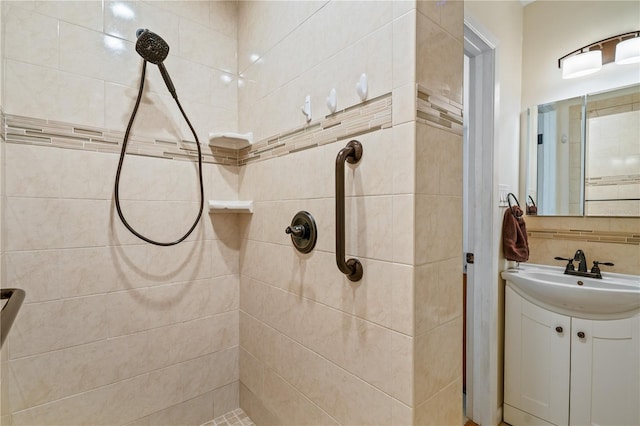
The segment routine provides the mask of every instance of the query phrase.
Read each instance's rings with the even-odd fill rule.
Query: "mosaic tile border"
[[[566,240],[621,244],[640,245],[640,232],[615,232],[603,231],[581,230],[541,229],[529,228],[527,232],[529,238],[560,240]]]
[[[245,165],[251,162],[260,161],[289,154],[390,127],[392,123],[392,101],[391,92],[381,96],[327,116],[306,126],[290,130],[262,140],[244,149],[238,150],[212,146],[202,147],[203,162],[224,165]],[[63,122],[6,114],[2,112],[2,135],[6,142],[99,152],[120,153],[124,132]],[[128,154],[184,161],[193,161],[197,156],[197,146],[193,140],[170,141],[135,135],[131,135],[127,147]]]
[[[250,146],[239,151],[238,160],[238,165],[244,165],[250,162],[260,161],[293,153],[345,139],[356,137],[360,135],[391,127],[392,123],[392,101],[391,92],[337,112],[327,116],[317,122],[313,122],[302,128],[296,128],[262,140]]]
[[[609,176],[586,178],[586,186],[598,186],[619,185],[640,184],[640,174],[636,174],[632,175],[627,175]]]
[[[3,114],[3,133],[7,143],[13,143],[35,145],[96,152],[119,153],[121,149],[124,132],[107,129],[62,122],[8,114]],[[131,135],[127,147],[127,154],[178,160],[192,160],[197,154],[197,148],[194,141],[171,141],[152,138],[135,135]],[[203,162],[227,165],[237,165],[237,155],[234,150],[214,147],[202,149],[203,157]]]
[[[423,122],[430,125],[449,131],[461,136],[463,133],[463,105],[442,96],[434,93],[429,89],[421,85],[417,85],[416,108],[417,106],[417,121]]]

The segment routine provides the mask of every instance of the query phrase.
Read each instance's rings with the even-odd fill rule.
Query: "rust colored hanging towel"
[[[504,257],[508,260],[522,262],[526,262],[529,257],[529,253],[528,240],[526,226],[523,216],[523,211],[516,205],[506,209],[503,220],[502,231]]]

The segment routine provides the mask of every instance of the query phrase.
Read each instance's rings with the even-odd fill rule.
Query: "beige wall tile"
[[[453,425],[462,424],[463,420],[460,407],[462,407],[462,396],[461,381],[458,379],[427,401],[415,408],[415,424],[420,425],[431,425],[435,426],[444,425]]]
[[[116,1],[108,0],[104,2],[104,33],[136,43],[136,32],[138,28],[146,28],[162,37],[170,46],[172,56],[179,45],[179,40],[178,25],[180,20],[179,15],[169,12],[161,8],[154,1],[153,3],[130,1]]]
[[[241,348],[239,354],[239,366],[240,382],[255,395],[259,398],[265,400],[266,398],[264,387],[265,368],[261,362],[250,354]]]
[[[172,426],[178,424],[189,426],[199,426],[215,417],[214,412],[214,405],[213,401],[215,393],[214,391],[202,395],[187,401],[174,405],[128,424],[128,426]]]
[[[410,336],[414,335],[414,312],[415,308],[414,295],[415,292],[414,287],[414,267],[406,265],[396,265],[393,266],[394,272],[392,280],[393,291],[392,296],[393,309],[392,318],[392,327],[393,329]]]
[[[392,106],[393,116],[392,122],[394,126],[405,123],[410,123],[412,126],[416,118],[416,86],[413,81],[402,86],[395,88],[392,96],[393,102]]]
[[[237,381],[221,387],[213,391],[213,407],[214,413],[213,418],[216,418],[233,410],[239,408],[239,383]]]
[[[281,352],[278,365],[275,370],[284,379],[299,390],[313,402],[342,424],[390,424],[392,399],[359,379],[291,340],[283,338],[280,343]]]
[[[461,270],[461,260],[457,257],[444,261],[420,266],[416,268],[415,290],[416,305],[415,330],[416,335],[420,335],[440,325],[448,322],[461,315],[463,308]]]
[[[105,246],[108,242],[108,234],[107,232],[109,220],[109,202],[105,200],[75,199],[65,199],[60,204],[60,211],[56,212],[60,218],[60,227],[58,231],[61,235],[62,239],[60,247],[65,248],[96,246]]]
[[[242,349],[250,354],[256,359],[260,361],[265,367],[273,368],[277,361],[277,355],[279,351],[277,345],[279,333],[274,329],[263,322],[258,320],[250,314],[241,311],[240,316],[240,344]]]
[[[149,414],[148,405],[142,399],[139,389],[144,388],[148,390],[149,379],[147,374],[138,377],[69,398],[62,399],[57,401],[18,412],[13,415],[14,424],[23,425],[38,424],[42,425],[71,424],[79,425],[88,422],[96,424],[106,424],[125,423]],[[106,409],[118,403],[119,410]]]
[[[60,253],[55,250],[40,250],[38,251],[25,251],[5,253],[3,259],[5,275],[3,286],[23,289],[26,293],[25,299],[25,303],[29,303],[59,299],[62,293],[63,282],[60,267]]]
[[[462,93],[463,47],[461,38],[457,39],[432,20],[421,13],[417,13],[417,82],[422,85],[458,103],[462,103]],[[456,21],[461,23],[459,14],[455,13],[446,19],[451,22],[453,26],[457,26]],[[460,24],[460,29],[456,31],[461,35],[462,27]],[[431,3],[435,2],[419,2],[418,4]],[[451,7],[460,8],[459,4]],[[428,7],[439,7],[433,4]]]
[[[346,240],[345,244],[347,256],[364,257],[389,261],[393,260],[393,244],[389,244],[393,237],[393,228],[389,226],[393,219],[393,198],[385,196],[379,197],[354,197],[345,199],[345,214]]]
[[[182,19],[179,26],[180,42],[179,55],[190,59],[195,62],[233,74],[237,73],[236,53],[237,45],[235,38],[232,38],[199,24]],[[207,10],[206,20],[208,20],[208,15],[209,11]]]
[[[393,126],[393,140],[395,146],[390,159],[394,163],[393,186],[393,190],[394,194],[415,193],[415,184],[416,174],[415,167],[416,145],[415,143],[416,127],[414,123],[405,123],[405,124]]]
[[[18,2],[21,7],[52,17],[56,18],[62,21],[79,25],[98,31],[102,29],[103,25],[102,2],[94,0],[88,1],[63,1],[56,0],[52,1]]]
[[[408,406],[405,405],[393,399],[392,404],[392,425],[397,426],[404,426],[413,424],[413,414],[414,410]]]
[[[166,91],[159,95],[150,93],[145,97],[136,116],[136,124],[132,129],[132,133],[167,140],[180,140],[182,135],[180,129],[180,117],[174,107],[173,101]],[[116,84],[105,83],[104,118],[105,126],[110,129],[126,129],[137,95],[137,89]]]
[[[238,2],[234,1],[218,1],[214,2],[209,2],[209,27],[231,38],[237,39],[238,25]]]
[[[393,260],[398,263],[413,264],[415,253],[414,231],[415,227],[415,198],[413,195],[393,196],[393,234],[392,238],[393,246]]]
[[[75,25],[62,22],[59,25],[59,52],[60,69],[70,73],[112,82],[134,87],[138,79],[140,59],[136,56],[133,42],[127,41]]]
[[[46,150],[46,156],[55,158],[55,153],[50,151],[59,151],[61,166],[57,172],[60,179],[60,196],[64,198],[86,198],[108,200],[112,198],[114,191],[114,183],[118,158],[115,154],[93,153],[82,151],[68,150],[62,151],[55,149],[40,148]],[[129,187],[129,183],[122,180],[123,186]],[[124,172],[122,178],[126,180]],[[127,162],[131,161],[129,156]],[[129,168],[125,166],[125,171]]]
[[[396,333],[393,333],[391,341],[391,353],[392,375],[388,384],[382,387],[402,403],[411,406],[413,405],[414,375],[414,338]],[[394,405],[392,405],[392,415],[394,409]]]
[[[396,145],[392,129],[386,129],[360,136],[356,139],[362,144],[362,157],[358,163],[353,165],[345,164],[345,196],[359,195],[379,195],[393,193],[393,179],[388,178],[394,175],[394,164],[391,160]],[[336,158],[339,151],[343,148],[342,144],[335,143],[322,149],[335,151]]]
[[[462,41],[463,33],[463,1],[453,1],[444,3],[433,1],[417,1],[417,8],[419,12],[441,26],[454,37]]]
[[[216,352],[186,363],[178,364],[181,369],[180,376],[180,382],[183,394],[182,395],[183,400],[190,399],[196,396],[235,382],[239,381],[238,352],[238,347],[234,347],[222,351]]]
[[[420,265],[429,262],[434,262],[457,257],[461,253],[462,237],[462,226],[461,197],[416,195],[416,217],[421,219],[416,221],[416,264]]]
[[[176,404],[209,394],[208,398],[211,402],[210,391],[238,381],[237,356],[237,348],[232,348],[219,352],[109,385],[22,411],[14,415],[15,424],[125,424]],[[119,410],[113,410],[112,406],[118,406]],[[146,389],[142,394],[139,389]]]
[[[283,423],[299,425],[338,425],[339,423],[320,408],[307,399],[307,398],[294,388],[272,370],[267,369],[265,376],[264,386],[265,394],[264,398],[265,404],[273,413],[277,413]]]
[[[177,3],[173,1],[154,1],[152,5],[164,9],[172,14],[190,21],[193,21],[204,26],[209,26],[210,22],[210,14],[211,10],[209,2],[193,0],[188,0],[183,2]]]
[[[326,1],[311,1],[307,2],[279,3],[268,4],[264,3],[238,2],[238,30],[239,50],[238,54],[239,70],[243,72],[260,57],[270,50],[293,30],[305,21],[327,3]]]
[[[266,408],[263,401],[253,394],[247,387],[240,383],[239,388],[239,392],[240,408],[257,424],[272,425],[276,425],[280,424],[280,419],[273,413]]]
[[[398,9],[402,7],[409,7],[413,6],[413,8],[408,10],[400,16],[396,14],[400,11],[394,11],[394,16],[398,16],[393,22],[393,88],[395,89],[407,84],[414,84],[416,80],[416,20],[415,3],[408,1],[399,2],[393,1],[394,9]]]
[[[417,123],[416,153],[416,192],[420,194],[434,194],[462,196],[462,140],[461,136],[428,125]]]
[[[53,18],[33,12],[23,8],[20,2],[8,2],[4,12],[5,28],[5,42],[6,49],[3,56],[9,58],[38,65],[56,67],[58,63],[58,21]]]
[[[462,373],[462,342],[460,338],[461,334],[462,319],[460,317],[415,338],[415,392],[414,401],[417,406],[429,399],[452,383],[458,381]]]
[[[74,75],[53,69],[5,59],[5,84],[3,109],[8,113],[39,118],[44,118],[73,123],[82,123],[86,125],[102,127],[104,123],[104,82],[96,79]]]
[[[10,353],[11,359],[26,356],[105,339],[108,334],[105,300],[104,296],[91,296],[81,298],[39,303],[26,304],[22,306],[19,316],[12,329]],[[53,322],[52,318],[57,318]]]
[[[213,290],[210,279],[203,279],[194,281],[119,292],[109,293],[107,297],[109,308],[107,313],[110,336],[113,337],[161,326],[199,318],[234,309],[233,292],[226,297],[231,300],[218,299],[222,294]]]

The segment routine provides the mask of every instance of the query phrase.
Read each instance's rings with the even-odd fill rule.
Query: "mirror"
[[[527,113],[526,174],[526,192],[528,204],[536,204],[538,215],[551,216],[617,216],[640,217],[640,85],[627,87],[540,105],[530,108]]]

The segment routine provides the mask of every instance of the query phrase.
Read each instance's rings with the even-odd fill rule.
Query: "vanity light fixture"
[[[631,64],[640,62],[640,35],[637,34],[636,37],[625,40],[617,44],[616,49],[615,59],[615,63],[620,65],[625,64]]]
[[[607,64],[613,62],[620,65],[625,64],[631,64],[640,62],[640,30],[632,32],[624,33],[595,42],[577,49],[558,59],[558,67],[562,69],[562,79],[569,79],[584,76],[599,71],[603,64]]]

